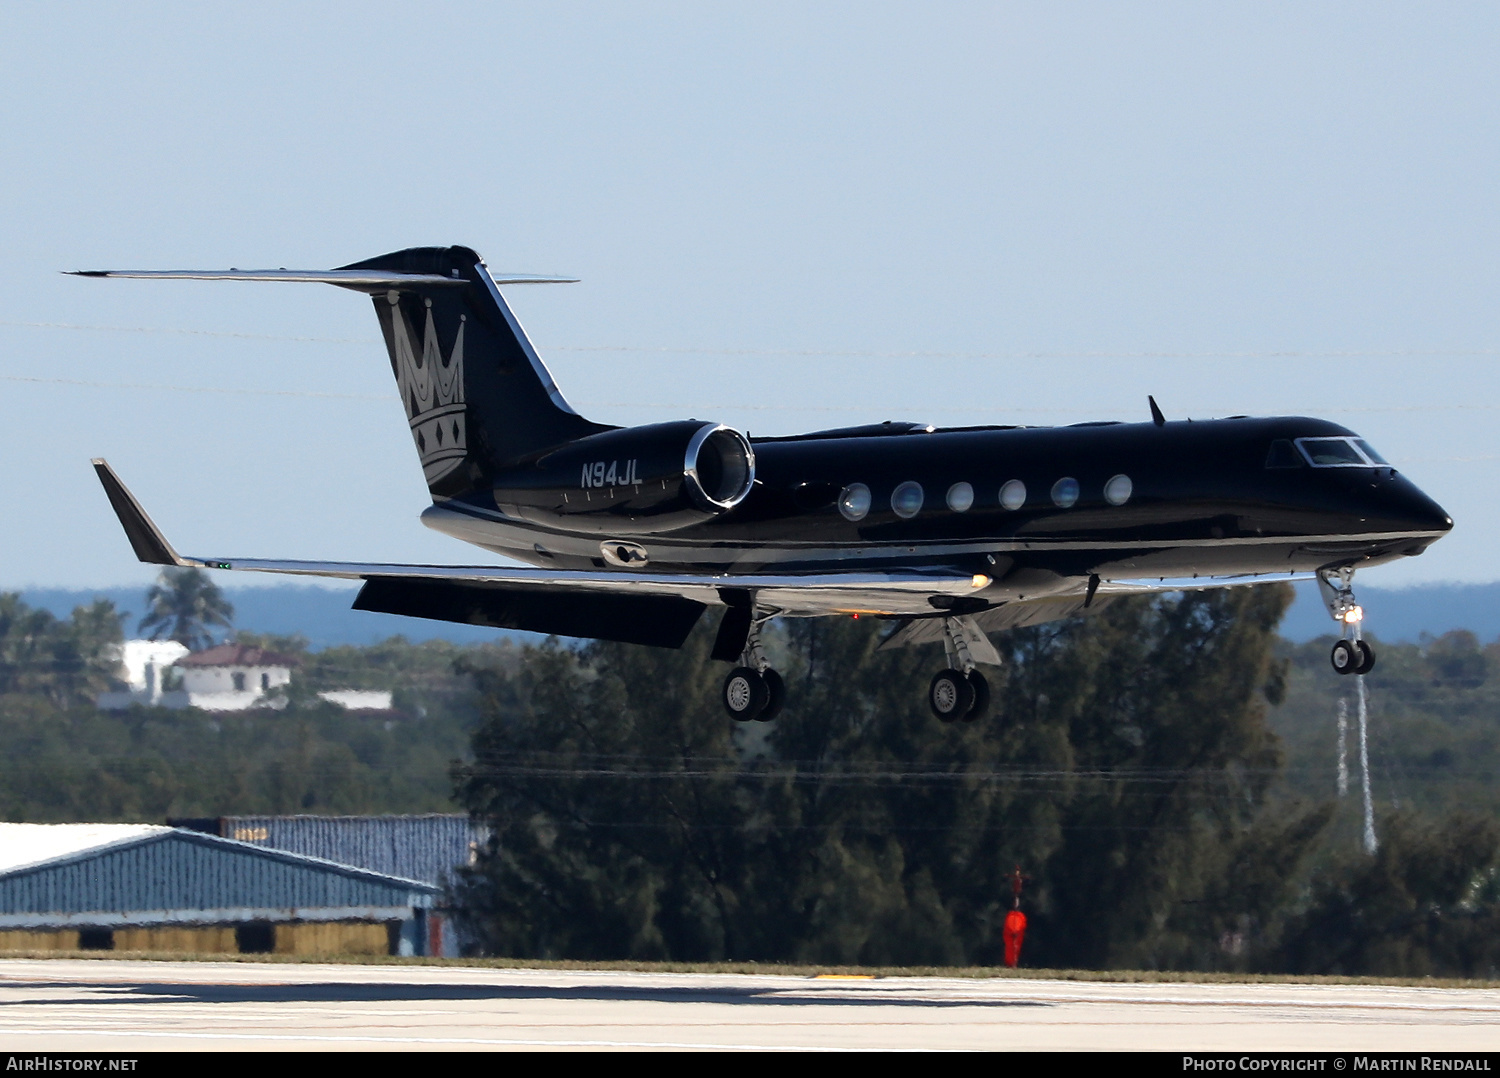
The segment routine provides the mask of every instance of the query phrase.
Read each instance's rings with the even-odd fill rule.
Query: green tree
[[[0,694],[40,695],[62,706],[89,701],[107,686],[118,668],[122,616],[109,601],[101,600],[76,608],[70,621],[59,621],[49,611],[29,608],[16,593],[0,594]]]
[[[213,644],[212,627],[230,628],[233,617],[233,606],[203,571],[196,568],[169,567],[162,572],[147,594],[148,611],[139,623],[139,631],[149,632],[151,640],[165,638],[177,641],[195,651]]]
[[[1216,962],[1223,928],[1265,915],[1266,891],[1247,896],[1220,881],[1278,879],[1302,859],[1325,819],[1313,809],[1260,820],[1279,757],[1264,714],[1282,673],[1272,654],[1287,589],[1271,588],[1116,603],[1096,617],[1012,632],[996,639],[1008,666],[994,674],[995,714],[989,722],[943,726],[925,712],[924,689],[939,656],[933,651],[877,652],[883,627],[868,620],[791,621],[771,643],[790,687],[790,705],[773,727],[729,724],[719,708],[705,630],[678,653],[606,644],[532,651],[518,680],[481,672],[483,726],[475,736],[474,763],[458,771],[460,800],[493,825],[493,838],[460,896],[490,950],[521,955],[890,963],[998,962],[1014,866],[1032,876],[1030,953],[1046,963],[1095,966]]]
[[[1493,818],[1459,810],[1442,819],[1395,813],[1380,820],[1381,843],[1375,856],[1350,851],[1316,876],[1306,908],[1291,918],[1279,940],[1259,960],[1264,968],[1300,973],[1423,977],[1430,976],[1494,977],[1500,965],[1500,826]]]

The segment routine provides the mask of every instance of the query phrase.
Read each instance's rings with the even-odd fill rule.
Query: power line
[[[789,357],[868,359],[991,359],[1006,360],[1107,359],[1239,360],[1254,359],[1457,358],[1500,357],[1500,349],[1429,348],[1425,349],[1299,349],[1175,351],[1159,350],[1117,351],[1103,350],[990,351],[893,350],[677,347],[616,344],[598,345],[555,345],[544,347],[542,351],[582,354],[621,353],[697,356],[748,357],[784,356]],[[82,324],[59,322],[0,320],[0,326],[141,334],[165,334],[284,342],[377,345],[383,342],[376,338],[339,338],[261,334],[239,331]]]
[[[400,399],[394,394],[365,394],[153,383],[122,382],[30,376],[0,375],[0,382],[104,389],[207,394],[238,396],[367,401],[389,403]],[[726,403],[646,403],[584,399],[577,402],[584,407],[665,410],[681,413],[702,412],[752,411],[757,412],[870,414],[876,406]],[[1360,407],[1336,407],[1321,409],[1325,414],[1359,414],[1472,411],[1487,412],[1500,410],[1500,404],[1445,404],[1441,405],[1403,405]],[[986,414],[999,416],[1028,415],[1076,415],[1080,408],[991,407],[977,406],[922,406],[921,412],[964,415]],[[1466,456],[1402,458],[1392,462],[1397,464],[1447,462],[1473,463],[1500,459],[1500,454]]]

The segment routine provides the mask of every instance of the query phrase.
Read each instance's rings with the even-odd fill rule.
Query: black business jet
[[[567,278],[493,274],[470,248],[410,248],[331,271],[79,271],[82,276],[329,283],[371,296],[432,499],[420,518],[428,527],[532,567],[361,564],[179,556],[103,459],[94,465],[137,556],[146,563],[364,580],[355,609],[569,636],[679,648],[708,606],[723,608],[712,655],[735,666],[722,687],[725,707],[736,720],[770,720],[782,707],[786,689],[761,648],[762,625],[776,616],[870,615],[896,624],[883,648],[943,642],[949,665],[930,682],[929,706],[944,721],[978,718],[990,694],[977,665],[1001,663],[987,632],[1075,616],[1131,594],[1313,577],[1342,632],[1331,657],[1338,673],[1364,673],[1374,662],[1351,587],[1355,570],[1419,553],[1452,528],[1450,516],[1353,432],[1324,420],[1293,417],[1168,422],[1152,399],[1150,422],[941,428],[893,422],[756,440],[722,423],[688,420],[622,428],[591,422],[568,405],[498,288]]]

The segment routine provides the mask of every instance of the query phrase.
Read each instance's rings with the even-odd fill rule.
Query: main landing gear
[[[1329,660],[1334,670],[1341,675],[1366,674],[1374,667],[1376,658],[1374,651],[1362,638],[1363,611],[1356,601],[1352,589],[1353,567],[1319,570],[1317,574],[1319,589],[1331,616],[1340,623],[1343,638],[1334,644]]]
[[[762,650],[759,637],[760,624],[770,617],[757,617],[758,612],[752,608],[743,612],[749,616],[739,663],[725,679],[722,689],[722,700],[726,710],[733,719],[743,722],[754,721],[769,722],[779,715],[785,705],[786,691],[784,680],[769,664]],[[725,622],[738,612],[731,610]],[[721,643],[725,633],[721,627]]]
[[[760,642],[760,626],[780,612],[757,607],[748,596],[728,608],[721,623],[711,658],[736,664],[723,682],[721,697],[725,709],[734,720],[770,722],[779,715],[785,704],[786,690],[783,678],[769,665]],[[981,663],[1001,666],[1001,658],[987,637],[970,616],[944,617],[940,623],[949,666],[932,677],[927,698],[934,715],[944,723],[977,721],[988,714],[991,702],[990,683],[975,667]]]
[[[928,701],[933,714],[945,724],[959,721],[974,722],[988,714],[991,698],[988,680],[975,668],[978,661],[999,665],[1000,659],[992,644],[970,617],[944,617],[942,627],[949,668],[934,675],[929,686]]]

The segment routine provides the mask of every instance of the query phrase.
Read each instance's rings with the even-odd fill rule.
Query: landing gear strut
[[[769,722],[778,716],[785,704],[786,692],[784,680],[769,664],[760,645],[760,625],[775,613],[760,616],[758,608],[749,610],[749,626],[738,664],[725,679],[722,690],[722,699],[726,710],[733,719],[743,722],[752,721]]]
[[[1340,623],[1342,638],[1334,644],[1330,657],[1331,664],[1336,672],[1342,675],[1368,673],[1375,664],[1375,652],[1362,638],[1363,611],[1355,599],[1352,587],[1354,568],[1347,567],[1319,570],[1317,575],[1320,592],[1331,616]]]
[[[977,661],[1000,665],[999,656],[986,636],[968,616],[943,618],[944,645],[950,667],[934,675],[929,687],[928,702],[935,716],[945,724],[960,720],[974,722],[988,714],[991,697],[988,681],[976,668]]]

